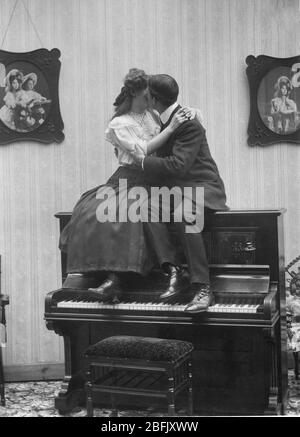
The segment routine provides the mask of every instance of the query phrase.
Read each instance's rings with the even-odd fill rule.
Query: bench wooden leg
[[[189,382],[188,389],[188,412],[190,416],[193,416],[193,400],[192,381],[192,364],[190,360],[188,363],[188,378]]]
[[[1,383],[0,385],[1,401],[1,405],[4,406],[6,405],[5,398],[5,392],[4,383]]]
[[[176,415],[175,406],[175,390],[174,384],[175,386],[174,376],[173,372],[169,372],[168,375],[168,415],[170,416],[174,416]]]
[[[86,400],[87,416],[89,417],[93,417],[93,407],[92,390],[91,375],[91,373],[90,372],[86,372],[86,373],[88,380],[85,385],[86,395]]]
[[[0,386],[1,404],[3,406],[5,406],[5,394],[4,377],[3,365],[2,356],[2,349],[0,346]]]
[[[111,413],[109,417],[119,417],[118,414],[118,410],[115,408],[113,408]]]
[[[110,415],[110,417],[118,417],[118,410],[116,406],[116,403],[114,394],[111,394],[111,399],[112,411]]]

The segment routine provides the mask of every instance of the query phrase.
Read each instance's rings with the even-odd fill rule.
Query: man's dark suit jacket
[[[178,127],[172,134],[169,139],[159,150],[156,156],[151,156],[145,157],[143,165],[146,175],[152,186],[160,186],[164,185],[169,187],[176,186],[184,187],[187,186],[197,186],[204,187],[204,201],[205,207],[215,210],[227,210],[225,189],[216,164],[211,155],[206,137],[205,130],[196,118],[185,122]],[[168,125],[172,117],[180,107],[178,107],[173,113],[166,125]]]

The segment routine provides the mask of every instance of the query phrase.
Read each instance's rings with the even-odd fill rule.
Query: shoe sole
[[[196,313],[207,312],[208,307],[206,308],[195,310],[191,310],[185,309],[184,312],[194,314],[192,313]]]
[[[116,304],[120,302],[119,298],[117,296],[111,295],[113,296],[103,294],[103,293],[97,291],[92,289],[88,289],[88,293],[91,298],[94,298],[104,303],[109,303]]]
[[[175,293],[174,293],[165,297],[159,296],[159,300],[163,302],[167,302],[171,300],[172,300],[178,296],[182,295],[182,292],[180,291]]]

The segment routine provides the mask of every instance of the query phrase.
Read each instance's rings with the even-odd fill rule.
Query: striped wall
[[[300,253],[300,145],[279,144],[263,148],[247,146],[247,128],[249,112],[249,96],[245,68],[245,58],[250,54],[289,57],[300,53],[299,0],[23,0],[30,13],[44,47],[50,49],[57,46],[61,51],[60,102],[66,137],[64,143],[47,145],[22,142],[0,147],[0,252],[2,256],[2,289],[10,295],[11,302],[8,308],[8,346],[4,355],[7,373],[10,379],[46,377],[59,373],[63,355],[62,345],[56,334],[47,331],[43,318],[44,301],[46,293],[60,285],[60,272],[58,243],[58,224],[52,215],[58,211],[71,209],[82,192],[106,180],[116,166],[112,148],[103,140],[105,127],[112,113],[112,103],[120,88],[122,79],[130,67],[137,66],[151,73],[166,72],[177,77],[181,90],[180,101],[203,110],[210,146],[226,185],[229,205],[233,208],[287,208],[285,221],[286,260],[289,261]],[[42,47],[20,0],[2,49],[16,52],[29,51]],[[2,40],[15,0],[0,0],[0,39]]]

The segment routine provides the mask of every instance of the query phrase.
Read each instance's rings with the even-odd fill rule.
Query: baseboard
[[[45,380],[59,380],[63,379],[65,370],[64,369],[64,363],[43,363],[45,364],[21,365],[12,365],[4,366],[4,373],[5,381],[10,382],[24,381]],[[293,370],[294,366],[294,361],[292,351],[288,351],[288,368]]]
[[[51,380],[59,380],[63,379],[64,375],[64,363],[43,363],[45,364],[40,364],[26,365],[28,364],[20,365],[12,365],[4,366],[4,377],[6,382],[28,381]]]

